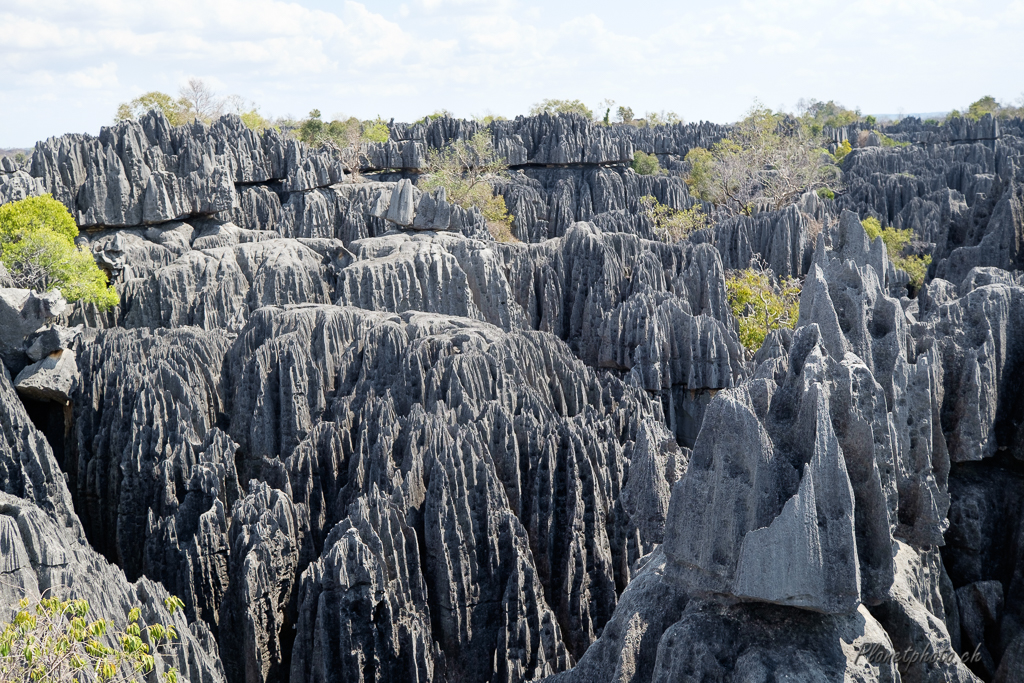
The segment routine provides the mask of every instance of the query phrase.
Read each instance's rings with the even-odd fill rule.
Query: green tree
[[[740,342],[752,353],[760,348],[769,332],[782,327],[795,328],[799,313],[799,298],[801,286],[798,280],[784,278],[777,282],[771,271],[755,263],[753,268],[732,272],[727,276],[726,283],[730,307],[738,323]]]
[[[621,122],[629,124],[633,122],[634,118],[634,114],[633,110],[629,107],[624,106],[620,106],[617,110],[617,119]]]
[[[879,220],[873,216],[862,220],[862,225],[870,240],[881,237],[886,248],[887,254],[895,267],[905,271],[910,277],[911,283],[915,289],[920,288],[923,284],[932,259],[930,255],[904,255],[904,252],[913,239],[914,235],[911,229],[897,230],[891,227],[882,228]]]
[[[378,116],[374,121],[366,121],[362,123],[360,139],[365,142],[386,143],[390,138],[390,129],[387,124]]]
[[[116,290],[108,284],[106,275],[99,269],[90,253],[74,244],[79,230],[65,206],[47,195],[32,197],[0,206],[0,259],[8,270],[16,286],[43,291],[58,289],[67,300],[94,303],[101,309],[108,309],[119,302]]]
[[[352,117],[346,120],[335,120],[325,123],[321,118],[321,113],[317,108],[310,112],[308,117],[299,124],[295,132],[299,139],[314,147],[322,147],[329,144],[342,149],[356,144],[361,140],[363,125],[359,120]]]
[[[978,120],[986,114],[990,114],[997,115],[1001,107],[994,97],[987,95],[970,104],[966,113],[966,117],[973,120]]]
[[[648,154],[642,151],[636,151],[631,162],[631,167],[638,175],[660,175],[663,171],[656,155]]]
[[[481,115],[473,115],[473,119],[477,122],[485,126],[489,125],[495,121],[507,121],[506,117],[489,113]]]
[[[751,214],[760,208],[781,209],[799,198],[804,192],[824,187],[838,187],[841,173],[832,156],[822,147],[823,141],[800,127],[787,126],[785,117],[759,105],[755,105],[744,119],[738,123],[730,136],[713,145],[711,149],[697,148],[690,150],[685,159],[691,165],[686,181],[694,193],[729,214]]]
[[[689,209],[679,210],[662,204],[654,197],[649,194],[640,199],[641,211],[653,222],[655,234],[660,240],[670,243],[674,243],[687,239],[693,232],[711,227],[712,223],[711,218],[703,212],[698,203]]]
[[[486,131],[481,131],[468,140],[456,140],[442,150],[429,149],[427,153],[427,164],[418,186],[423,190],[428,191],[444,187],[448,201],[466,208],[476,207],[484,215],[489,231],[496,240],[504,242],[517,241],[512,232],[513,218],[508,212],[503,196],[495,194],[494,183],[507,178],[508,163],[495,152],[491,135]]]
[[[824,102],[813,99],[807,100],[801,99],[797,104],[797,108],[803,112],[800,118],[801,123],[808,128],[811,135],[820,135],[824,127],[838,128],[855,123],[860,119],[860,111],[848,109],[832,100]]]
[[[127,624],[119,629],[112,620],[88,620],[90,605],[85,599],[70,600],[44,597],[34,604],[27,599],[21,600],[17,611],[10,622],[0,623],[0,682],[71,683],[96,679],[100,681],[130,681],[154,671],[157,657],[167,653],[178,635],[174,626],[161,624],[144,625],[141,621],[141,610],[136,607],[129,612]],[[164,600],[164,605],[172,615],[184,606],[180,599],[172,596]],[[177,671],[172,666],[162,676],[164,683],[177,683]]]
[[[186,123],[186,111],[182,103],[168,94],[157,91],[151,91],[118,106],[117,113],[115,117],[115,121],[136,120],[151,110],[161,111],[171,125],[176,126]]]
[[[533,105],[530,110],[530,115],[535,116],[544,113],[552,114],[561,113],[574,113],[582,115],[591,120],[594,118],[592,110],[579,100],[550,99],[546,99],[538,103]]]

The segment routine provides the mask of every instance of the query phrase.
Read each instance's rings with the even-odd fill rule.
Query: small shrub
[[[784,278],[777,282],[770,270],[758,267],[734,272],[727,277],[726,284],[731,309],[738,322],[740,342],[752,353],[760,348],[769,332],[782,327],[795,328],[799,313],[799,298],[801,286],[798,280]]]
[[[910,146],[910,142],[904,142],[896,141],[880,131],[875,130],[876,135],[879,137],[882,147],[906,147]]]
[[[897,230],[890,227],[882,229],[879,219],[870,216],[861,222],[870,240],[881,237],[886,248],[887,255],[895,267],[907,272],[915,289],[920,288],[923,284],[932,259],[930,255],[914,255],[904,256],[903,252],[913,239],[913,231],[909,229]]]
[[[430,149],[427,153],[427,165],[417,185],[424,191],[444,187],[448,201],[466,208],[475,207],[483,213],[489,231],[497,241],[508,242],[517,241],[512,232],[513,218],[508,211],[503,197],[495,194],[494,183],[507,177],[508,163],[495,153],[491,136],[487,131],[481,131],[468,140],[456,140],[443,150]]]
[[[159,624],[145,625],[140,623],[141,611],[137,606],[129,612],[127,624],[119,630],[111,620],[88,620],[90,605],[86,600],[66,600],[44,597],[34,604],[27,599],[22,599],[12,620],[8,623],[0,623],[0,682],[31,681],[39,683],[70,683],[95,679],[102,681],[132,681],[155,670],[156,656],[164,654],[178,637],[175,626]],[[172,615],[184,606],[179,598],[172,596],[164,600],[165,606]],[[163,675],[163,683],[177,683],[177,670],[170,667]]]
[[[259,132],[271,127],[270,122],[265,118],[255,109],[242,112],[239,115],[244,125],[251,130]]]
[[[832,190],[826,187],[821,187],[816,192],[819,197],[834,200],[835,194]]]
[[[68,301],[83,301],[96,304],[102,311],[118,304],[119,299],[115,289],[108,284],[106,275],[99,269],[90,253],[74,244],[79,230],[65,206],[48,195],[32,197],[0,206],[0,257],[17,287],[46,291],[57,288]]]
[[[711,227],[712,223],[711,218],[706,214],[702,212],[699,205],[695,205],[689,209],[678,210],[662,204],[653,196],[647,195],[640,199],[641,209],[654,224],[655,235],[662,241],[670,243],[675,243],[686,239],[695,231]]]
[[[631,168],[639,175],[660,175],[663,171],[656,155],[648,154],[642,151],[636,151],[631,164]]]
[[[848,154],[852,151],[852,147],[849,140],[843,140],[841,144],[838,146],[834,155],[837,163],[842,161],[846,156]]]

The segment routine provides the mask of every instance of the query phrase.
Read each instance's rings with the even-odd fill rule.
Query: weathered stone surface
[[[32,399],[52,401],[64,404],[68,403],[77,386],[80,376],[74,350],[61,348],[41,360],[25,367],[17,376],[14,381],[15,386],[19,393]]]
[[[32,362],[36,362],[61,349],[75,349],[80,341],[83,327],[69,328],[57,325],[52,325],[40,329],[26,339],[26,354]]]
[[[57,289],[41,295],[29,289],[0,289],[0,359],[11,372],[19,372],[26,363],[24,341],[26,337],[65,312],[68,305]]]
[[[493,680],[649,681],[654,680],[974,680],[961,662],[890,664],[895,649],[979,647],[978,675],[1010,681],[1024,650],[1020,400],[1020,299],[1021,122],[956,120],[940,127],[909,120],[884,128],[895,148],[860,123],[825,133],[856,148],[843,162],[845,188],[833,202],[808,193],[792,206],[719,221],[679,245],[660,243],[639,201],[649,195],[674,209],[698,206],[680,176],[687,150],[714,145],[730,128],[708,124],[604,127],[568,114],[491,123],[494,146],[514,167],[496,187],[513,216],[518,244],[495,243],[481,214],[415,187],[429,151],[474,135],[483,125],[444,117],[417,125],[390,124],[391,141],[366,147],[363,160],[245,128],[236,117],[175,128],[155,113],[90,136],[67,136],[40,143],[28,168],[0,167],[0,202],[50,190],[86,229],[79,239],[120,291],[123,304],[103,315],[86,304],[52,315],[60,325],[86,325],[74,341],[27,322],[12,334],[10,369],[76,353],[84,374],[66,411],[26,397],[27,412],[5,374],[0,487],[30,513],[0,514],[2,570],[17,591],[43,587],[35,555],[57,551],[62,581],[80,573],[115,617],[126,590],[156,605],[155,581],[185,600],[191,680]],[[752,361],[740,347],[725,288],[725,269],[746,268],[757,259],[785,277],[805,275],[798,329],[773,332]],[[932,255],[934,277],[919,292],[859,223],[868,216],[915,234],[905,253]],[[642,177],[626,167],[636,149],[656,154],[669,173]],[[24,531],[33,514],[52,520],[61,538]],[[384,182],[357,180],[348,163],[360,163]],[[86,541],[122,567],[102,566]],[[33,420],[59,448],[56,458]]]

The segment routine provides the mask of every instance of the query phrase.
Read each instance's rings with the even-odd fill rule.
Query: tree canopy
[[[108,284],[106,275],[97,265],[91,254],[74,243],[79,230],[65,206],[48,195],[32,197],[0,206],[0,260],[8,270],[15,286],[40,291],[58,289],[68,301],[82,301],[96,304],[101,309],[106,309],[120,302],[116,290]]]

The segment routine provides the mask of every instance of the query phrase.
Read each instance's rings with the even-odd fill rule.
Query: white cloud
[[[409,120],[443,107],[461,114],[490,111],[512,116],[544,97],[580,98],[594,105],[608,96],[639,111],[669,109],[691,119],[731,120],[742,114],[756,96],[766,103],[793,102],[800,97],[831,98],[878,113],[943,109],[961,106],[987,93],[1010,101],[1024,89],[1018,66],[1024,57],[1024,3],[965,0],[873,0],[798,2],[791,0],[620,3],[613,0],[564,0],[556,4],[529,0],[389,0],[365,2],[326,0],[176,0],[172,3],[125,0],[0,0],[0,22],[6,35],[0,46],[0,146],[23,145],[47,136],[75,130],[95,133],[110,119],[118,103],[153,89],[174,93],[190,75],[204,78],[224,94],[236,93],[258,102],[266,115],[302,114],[313,108],[368,118],[377,115]]]

